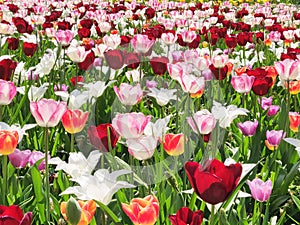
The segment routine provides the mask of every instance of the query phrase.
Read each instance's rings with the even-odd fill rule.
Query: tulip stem
[[[211,208],[210,224],[211,225],[215,224],[214,223],[214,218],[215,214],[214,216],[215,212],[215,205],[212,205]]]
[[[74,135],[72,132],[70,139],[71,139],[70,148],[70,152],[75,152],[74,145]]]
[[[49,145],[48,147],[49,141],[49,136],[48,127],[45,127],[45,135],[44,133],[45,141],[45,174],[46,196],[46,220],[47,224],[50,224],[50,191],[49,174],[48,157],[48,151]]]
[[[7,205],[7,197],[6,199],[7,193],[7,186],[8,182],[7,177],[8,179],[7,173],[7,169],[8,157],[7,155],[3,155],[3,159],[2,163],[3,162],[2,166],[3,174],[2,187],[3,201],[3,205]]]

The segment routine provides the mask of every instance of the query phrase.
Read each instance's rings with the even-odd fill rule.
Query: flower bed
[[[201,3],[165,2],[151,1],[142,3],[121,1],[113,3],[99,1],[5,1],[0,4],[1,19],[0,26],[0,141],[1,175],[0,224],[120,224],[150,225],[155,224],[298,224],[300,205],[299,173],[300,79],[300,13],[298,5],[280,3],[232,4],[228,1],[217,4],[210,2]]]

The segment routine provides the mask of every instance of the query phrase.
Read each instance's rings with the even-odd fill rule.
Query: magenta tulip
[[[256,132],[256,130],[258,126],[258,121],[253,121],[255,122],[249,121],[247,121],[243,123],[239,123],[237,124],[240,130],[244,136],[253,136]]]

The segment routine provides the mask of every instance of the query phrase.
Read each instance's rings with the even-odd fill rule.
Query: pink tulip
[[[258,201],[263,202],[267,201],[270,197],[272,190],[272,182],[273,181],[269,180],[265,182],[258,178],[253,179],[255,180],[249,181],[248,179],[247,183],[249,186],[253,198]]]
[[[185,74],[183,74],[177,78],[177,79],[181,86],[184,92],[192,94],[196,94],[204,90],[205,86],[205,79],[202,77],[197,77],[193,75],[183,73]]]
[[[199,59],[199,55],[197,51],[195,50],[186,50],[183,55],[184,59],[185,62],[188,63],[193,63],[198,57]]]
[[[182,39],[183,41],[187,43],[191,43],[195,38],[196,40],[197,34],[194,32],[196,31],[185,31],[181,33]]]
[[[263,97],[262,100],[262,101],[261,103],[259,98],[258,101],[258,102],[261,106],[263,110],[265,110],[269,108],[272,104],[272,97],[266,98],[267,97]]]
[[[20,151],[19,149],[16,149],[13,153],[8,156],[11,163],[15,168],[22,168],[26,167],[27,164],[31,155],[31,151],[29,150]]]
[[[144,160],[148,159],[152,157],[157,146],[157,138],[156,138],[152,136],[148,136],[142,135],[142,136],[136,139],[128,139],[126,142],[126,143],[128,147],[128,152],[135,158],[139,160]]]
[[[119,133],[119,135],[127,139],[135,139],[141,137],[147,124],[151,121],[151,116],[146,116],[142,113],[140,113],[132,112],[134,113],[117,114],[113,120],[112,121],[112,125],[115,130]]]
[[[103,37],[103,41],[106,46],[108,46],[108,48],[116,49],[121,43],[121,40],[120,35],[116,34],[112,34],[110,35],[106,35]]]
[[[269,149],[271,150],[275,150],[279,145],[282,138],[283,139],[285,137],[286,133],[282,130],[276,131],[277,130],[266,131],[266,136],[267,140],[265,140],[265,143],[268,148]]]
[[[193,60],[193,64],[198,70],[203,71],[209,68],[209,65],[210,63],[208,59],[204,57],[197,57],[197,58]]]
[[[253,136],[256,132],[256,130],[258,126],[258,121],[253,121],[255,122],[249,121],[247,121],[243,123],[239,123],[237,124],[240,130],[244,136]]]
[[[30,156],[28,160],[28,161],[30,165],[31,166],[32,166],[37,162],[42,159],[45,158],[45,153],[38,151],[33,151]],[[41,170],[45,170],[46,166],[45,164],[45,160],[42,160],[37,166],[37,167],[41,172]],[[48,156],[48,160],[50,160],[50,156]]]
[[[62,102],[56,101],[52,99],[42,99],[36,102],[30,102],[30,110],[38,125],[42,127],[53,127],[57,125],[61,119],[63,115],[67,109],[67,105],[66,102]]]
[[[137,34],[131,39],[131,43],[135,51],[135,52],[140,53],[147,53],[150,49],[154,43],[155,42],[154,40],[150,40],[147,35]]]
[[[13,82],[9,81],[7,81],[0,79],[0,105],[6,105],[10,104],[12,100],[15,96],[17,92],[16,87],[15,87]]]
[[[228,59],[228,55],[223,55],[225,54],[221,55],[214,56],[211,58],[212,64],[213,64],[215,68],[221,68],[225,67],[226,63],[227,65]]]
[[[267,115],[267,116],[271,117],[269,116],[275,116],[280,109],[280,106],[276,105],[271,105],[268,110]]]
[[[121,103],[124,105],[134,105],[141,101],[143,95],[143,91],[141,88],[140,84],[138,84],[135,86],[125,83],[121,83],[120,88],[119,88],[116,86],[114,86],[114,90]]]
[[[58,43],[59,43],[63,46],[68,46],[71,42],[74,36],[73,32],[69,30],[59,30],[55,33],[55,37]]]
[[[246,94],[250,92],[255,78],[254,76],[248,76],[247,74],[243,74],[240,76],[232,76],[231,83],[234,89],[239,93],[246,93]]]
[[[175,34],[168,32],[170,33],[163,33],[161,36],[161,40],[162,40],[164,44],[169,45],[173,44],[175,43],[177,39],[177,35],[173,35]]]
[[[67,49],[66,53],[68,56],[73,62],[80,63],[84,61],[89,53],[90,53],[90,51],[86,51],[84,46],[80,46],[76,47],[75,46],[71,46]]]
[[[279,75],[280,79],[284,81],[289,80],[299,80],[300,78],[300,60],[296,60],[286,59],[283,61],[275,62],[275,68]]]
[[[187,119],[188,123],[191,127],[195,133],[206,134],[207,134],[211,133],[214,128],[216,124],[216,120],[212,114],[208,110],[204,109],[204,110],[199,111],[194,114],[193,117],[188,117]]]
[[[171,78],[175,80],[183,74],[185,70],[185,67],[183,63],[178,63],[174,64],[168,63],[167,66],[168,71]]]

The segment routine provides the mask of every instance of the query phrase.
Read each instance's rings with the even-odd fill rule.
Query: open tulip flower
[[[8,155],[14,152],[18,144],[18,133],[19,132],[15,131],[0,130],[0,154],[4,155]]]
[[[216,159],[206,161],[203,166],[196,162],[187,162],[185,165],[185,169],[189,180],[194,190],[200,198],[206,202],[214,205],[221,202],[225,201],[230,195],[237,185],[241,176],[242,172],[242,166],[238,163],[227,166],[218,160]]]
[[[0,224],[7,225],[31,225],[33,217],[31,212],[27,212],[26,215],[25,213],[24,215],[22,210],[19,206],[15,205],[7,206],[0,205]]]
[[[173,156],[177,156],[183,153],[184,151],[184,134],[182,133],[178,134],[174,134],[170,133],[164,136],[163,143],[164,149],[167,153],[168,154]]]
[[[159,203],[156,197],[152,195],[149,195],[144,198],[135,198],[131,200],[129,205],[124,203],[122,203],[122,209],[131,220],[134,225],[154,225],[158,217],[159,209]]]
[[[6,105],[10,104],[13,99],[15,96],[17,92],[17,91],[16,87],[15,87],[13,82],[9,81],[7,81],[0,79],[0,105]]]
[[[200,210],[194,212],[187,207],[182,207],[177,211],[176,215],[170,215],[169,218],[172,224],[173,225],[201,225],[202,221],[203,221],[204,213]]]
[[[89,112],[83,112],[82,110],[76,109],[74,110],[68,109],[63,115],[61,120],[64,127],[67,132],[73,134],[78,133],[82,131],[86,122],[88,118]]]

